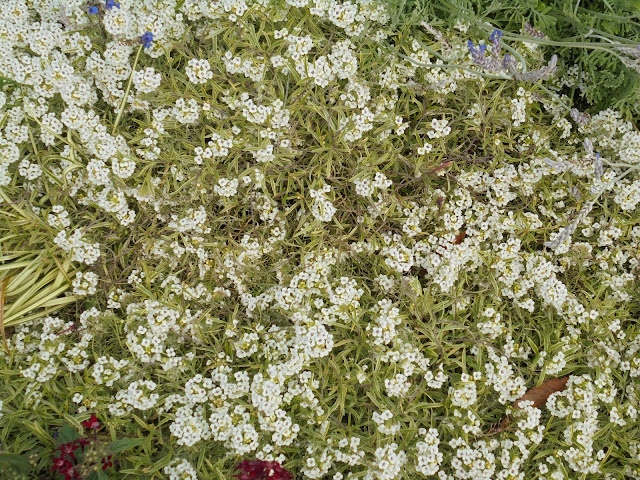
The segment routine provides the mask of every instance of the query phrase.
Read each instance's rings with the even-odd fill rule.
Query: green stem
[[[132,68],[132,71],[129,78],[126,90],[121,102],[117,116],[112,129],[112,135],[115,135],[117,128],[125,108],[126,103],[131,87],[136,66],[143,48],[143,44],[139,46]]]
[[[596,49],[604,49],[607,51],[611,50],[602,46],[608,44],[589,42],[570,42],[556,41],[521,35],[507,32],[503,32],[503,39],[513,40],[552,46],[575,48]],[[486,32],[491,32],[496,29],[490,25],[477,21],[478,26]],[[615,46],[624,46],[637,47],[639,43],[626,40],[626,43],[621,43]]]
[[[600,35],[602,35],[612,39],[625,42],[631,41],[627,38],[622,37],[618,36],[599,30],[595,28],[591,28],[592,31]]]
[[[590,38],[597,38],[602,39],[610,43],[610,44],[615,43],[614,41],[608,38],[601,35],[592,33],[589,33],[585,35],[585,37]]]
[[[593,11],[582,7],[578,7],[580,11],[596,17],[613,19],[622,20],[628,20],[640,17],[640,15],[634,15],[622,16]]]

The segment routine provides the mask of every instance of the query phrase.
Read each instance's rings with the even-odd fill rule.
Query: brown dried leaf
[[[515,409],[520,409],[520,402],[533,401],[533,407],[539,408],[543,405],[545,405],[550,395],[557,392],[563,391],[566,387],[569,377],[568,376],[560,378],[552,378],[544,381],[540,386],[532,388],[528,391],[511,406]],[[489,431],[489,433],[497,433],[505,429],[510,424],[511,419],[508,415],[496,426],[492,427]]]
[[[456,236],[454,242],[452,242],[456,245],[460,244],[464,239],[466,236],[466,230],[463,230],[461,233]]]
[[[540,386],[533,388],[528,391],[519,399],[513,404],[513,408],[518,409],[520,408],[519,403],[526,401],[533,401],[533,407],[539,407],[545,404],[549,396],[555,392],[559,392],[564,390],[568,381],[569,377],[568,377],[556,378],[552,378],[544,381]]]

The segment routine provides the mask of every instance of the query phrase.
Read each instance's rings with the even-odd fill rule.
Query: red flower
[[[83,451],[84,451],[84,447],[90,445],[91,443],[92,442],[85,437],[82,437],[74,441],[75,442],[79,443],[79,444]]]
[[[107,456],[109,457],[104,458],[103,457],[101,461],[102,463],[102,469],[103,471],[113,465],[112,461],[111,463],[112,455]]]
[[[52,469],[53,471],[60,470],[64,469],[71,465],[71,461],[66,459],[65,460],[62,456],[54,459]]]
[[[238,478],[238,480],[293,480],[293,474],[282,467],[279,463],[274,461],[270,462],[256,459],[257,460],[244,460],[234,468],[241,470],[242,473],[234,475],[234,478]]]
[[[75,460],[75,456],[73,452],[80,447],[79,446],[75,441],[72,442],[70,442],[62,444],[57,447],[57,449],[61,454],[61,458],[64,457],[68,456],[72,459]]]
[[[70,465],[64,469],[59,470],[59,473],[65,476],[65,480],[70,480],[78,478],[80,478],[78,473],[72,465]]]
[[[101,424],[100,424],[96,415],[92,414],[89,420],[83,421],[82,424],[84,427],[93,430],[98,430],[101,428]]]

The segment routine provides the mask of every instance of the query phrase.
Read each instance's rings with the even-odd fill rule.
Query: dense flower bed
[[[5,0],[0,7],[0,257],[0,318],[3,341],[0,362],[0,474],[5,478],[75,478],[262,479],[507,479],[640,478],[640,354],[638,271],[640,260],[640,130],[611,108],[590,116],[572,106],[562,89],[576,87],[578,75],[558,77],[558,57],[543,58],[535,43],[508,41],[499,29],[484,38],[470,38],[466,23],[444,31],[427,22],[390,28],[386,3],[372,0],[134,0],[109,1]],[[532,388],[553,378],[560,386],[542,400],[516,402]]]

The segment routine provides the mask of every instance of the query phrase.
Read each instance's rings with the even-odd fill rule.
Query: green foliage
[[[65,423],[60,430],[58,435],[56,439],[58,445],[70,442],[72,442],[80,437],[79,433],[74,429],[67,423]]]
[[[604,44],[627,40],[640,43],[640,0],[586,1],[570,0],[404,0],[390,3],[393,11],[392,19],[399,23],[426,20],[434,25],[453,27],[459,19],[471,24],[469,35],[477,35],[473,27],[482,24],[489,24],[506,32],[521,33],[526,22],[547,36],[551,41],[584,43],[590,39]],[[620,110],[626,119],[635,120],[640,113],[640,74],[609,51],[595,50],[578,46],[562,47],[547,45],[544,50],[545,58],[557,53],[566,68],[576,64],[589,79],[584,89],[568,89],[564,91],[571,99],[573,105],[594,113],[612,107]]]
[[[111,453],[120,453],[132,449],[133,447],[141,445],[144,441],[140,439],[123,438],[115,441],[110,444],[108,448]]]

